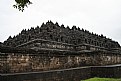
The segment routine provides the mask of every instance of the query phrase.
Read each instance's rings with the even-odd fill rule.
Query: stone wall
[[[0,81],[78,81],[90,78],[97,77],[101,77],[105,78],[103,77],[110,78],[121,78],[121,65],[109,65],[107,66],[95,66],[87,67],[89,66],[85,67],[81,67],[68,69],[54,70],[39,72],[30,72],[22,73],[6,74],[0,74],[1,75],[0,77]]]
[[[120,64],[121,62],[121,55],[117,54],[113,54],[102,52],[82,52],[84,53],[79,52],[78,54],[74,53],[73,53],[69,55],[64,52],[60,54],[56,53],[54,54],[53,52],[47,53],[44,52],[39,54],[34,54],[28,53],[30,54],[24,53],[1,53],[0,60],[0,72],[3,73],[12,73],[29,72],[46,71],[58,69],[63,69],[79,67],[86,66],[96,66],[103,65]]]
[[[119,65],[113,65],[101,66],[97,66],[91,67],[91,73],[92,71],[91,76],[96,77],[101,77],[114,78],[121,78],[121,64],[117,64]]]
[[[85,68],[75,68],[69,69],[55,70],[51,71],[37,72],[31,72],[23,73],[9,74],[2,74],[0,77],[0,81],[79,81],[83,79],[86,79],[91,77],[91,69],[87,67],[83,67]]]
[[[30,41],[26,43],[24,43],[20,45],[16,46],[19,48],[27,48],[36,50],[43,49],[57,50],[69,50],[74,51],[75,49],[75,45],[66,43],[59,42],[46,40],[42,39],[36,39],[31,41]]]

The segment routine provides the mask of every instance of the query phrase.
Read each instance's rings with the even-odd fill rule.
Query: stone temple
[[[58,23],[54,24],[53,22],[49,21],[45,24],[43,23],[40,28],[38,25],[36,28],[32,28],[27,30],[26,29],[21,31],[21,33],[20,33],[12,38],[13,37],[9,37],[3,44],[6,46],[13,47],[17,47],[28,48],[37,50],[42,49],[59,50],[67,50],[80,51],[95,51],[99,50],[104,51],[112,51],[118,52],[121,47],[120,46],[117,42],[105,37],[106,36],[94,34],[89,32],[89,31],[82,29],[78,28],[75,26],[71,27],[73,28],[71,29],[68,27],[64,27],[64,25],[59,26]]]
[[[10,36],[7,40],[2,43],[0,43],[0,72],[3,74],[19,73],[34,72],[40,72],[51,71],[55,72],[55,70],[59,70],[69,69],[70,72],[70,68],[75,68],[85,66],[101,66],[108,65],[121,64],[121,47],[118,42],[108,38],[106,38],[106,36],[95,34],[83,29],[78,28],[75,26],[71,27],[73,28],[66,27],[63,25],[59,26],[58,22],[54,23],[52,21],[48,21],[48,22],[42,24],[41,27],[37,26],[38,27],[31,27],[31,29],[25,30],[27,29],[22,30],[19,34],[13,37]],[[68,80],[64,80],[64,78],[59,75],[56,76],[58,73],[53,74],[53,76],[49,76],[47,73],[47,77],[39,79],[37,77],[33,78],[38,80],[35,80],[36,81],[66,81]],[[85,75],[89,74],[90,75],[91,74],[86,71],[92,71],[90,70],[86,70],[81,74],[77,72],[74,70],[71,77],[73,76],[73,81],[78,81],[80,76],[79,75]],[[34,80],[32,80],[28,80],[29,79],[24,77],[25,78],[19,81],[33,81]],[[14,81],[12,77],[10,81]],[[74,76],[76,72],[76,77]],[[23,80],[26,79],[28,79],[27,80]],[[69,72],[64,72],[67,73]],[[33,76],[35,75],[30,75]],[[14,80],[17,81],[19,80]]]

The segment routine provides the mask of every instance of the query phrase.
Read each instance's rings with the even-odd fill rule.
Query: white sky
[[[52,20],[55,24],[56,20],[59,24],[59,25],[64,24],[65,26],[69,25],[69,27],[73,27],[71,26],[75,25],[85,29],[98,34],[102,34],[105,36],[117,41],[121,44],[121,0],[30,0],[34,3],[33,4],[28,6],[28,8],[26,8],[24,12],[22,12],[12,7],[15,3],[14,0],[0,0],[0,42],[2,42],[7,39],[9,35],[13,36],[16,35],[21,32],[22,29],[27,29],[32,27],[36,27],[38,24],[40,27],[43,22],[47,22],[48,20]]]

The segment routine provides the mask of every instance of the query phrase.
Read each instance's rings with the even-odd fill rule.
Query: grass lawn
[[[121,81],[121,79],[108,78],[91,78],[86,80],[81,80],[84,81]]]

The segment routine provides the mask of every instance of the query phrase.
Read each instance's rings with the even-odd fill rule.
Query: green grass
[[[91,79],[83,80],[84,81],[121,81],[121,79],[108,78],[89,78]]]

